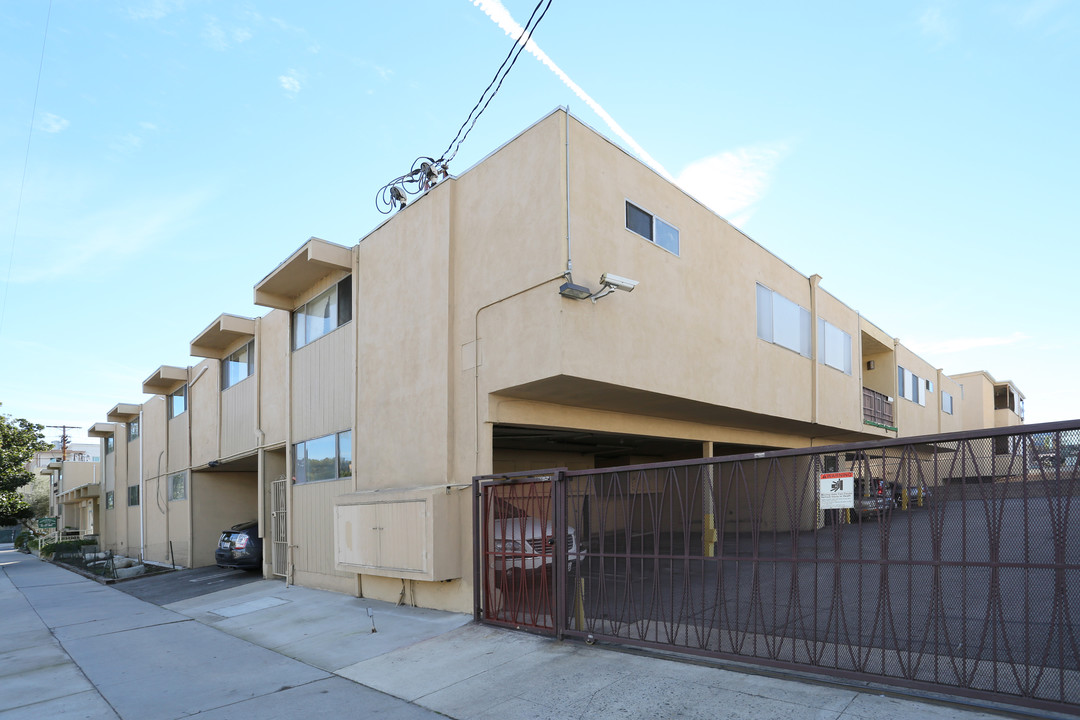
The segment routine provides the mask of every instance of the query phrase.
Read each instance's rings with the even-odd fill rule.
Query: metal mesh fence
[[[1080,421],[1004,431],[761,454],[654,465],[479,479],[479,604],[485,620],[540,631],[677,650],[1012,701],[1054,709],[1080,707],[1080,643],[1072,621],[1080,612],[1080,506]]]

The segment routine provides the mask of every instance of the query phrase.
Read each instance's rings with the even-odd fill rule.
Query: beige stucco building
[[[194,566],[212,564],[217,532],[236,522],[258,518],[265,544],[265,575],[280,574],[298,583],[394,601],[404,592],[419,605],[458,610],[472,609],[470,479],[475,475],[550,467],[591,468],[984,428],[990,416],[970,403],[973,381],[946,376],[822,287],[818,276],[805,277],[665,179],[562,110],[556,110],[458,177],[443,180],[349,248],[312,237],[254,287],[255,302],[269,310],[259,319],[222,314],[191,342],[192,367],[161,367],[143,382],[149,401],[115,407],[92,432],[103,439],[105,545],[154,560]]]

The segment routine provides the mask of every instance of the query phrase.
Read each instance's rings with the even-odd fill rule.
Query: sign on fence
[[[820,506],[821,510],[834,509],[845,509],[854,507],[854,472],[840,472],[822,473],[819,477],[819,488]]]

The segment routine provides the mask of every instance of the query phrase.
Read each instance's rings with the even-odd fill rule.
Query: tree
[[[0,526],[11,525],[33,517],[33,510],[17,491],[33,480],[33,475],[26,467],[36,452],[48,450],[53,446],[43,439],[43,425],[32,423],[24,419],[14,419],[6,415],[0,415]]]

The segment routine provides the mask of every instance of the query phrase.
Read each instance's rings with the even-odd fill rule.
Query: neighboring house
[[[270,309],[261,319],[222,314],[190,343],[195,367],[160,367],[142,385],[154,397],[141,405],[117,405],[91,432],[104,441],[106,503],[104,544],[116,550],[194,566],[211,564],[218,530],[237,522],[258,518],[265,543],[265,575],[286,575],[299,584],[396,601],[410,581],[410,597],[419,605],[465,611],[472,609],[470,480],[475,475],[555,467],[594,468],[945,432],[984,426],[984,416],[968,420],[963,388],[820,286],[821,276],[805,277],[678,188],[564,111],[556,110],[458,177],[444,180],[349,248],[312,238],[255,286],[255,303]]]

